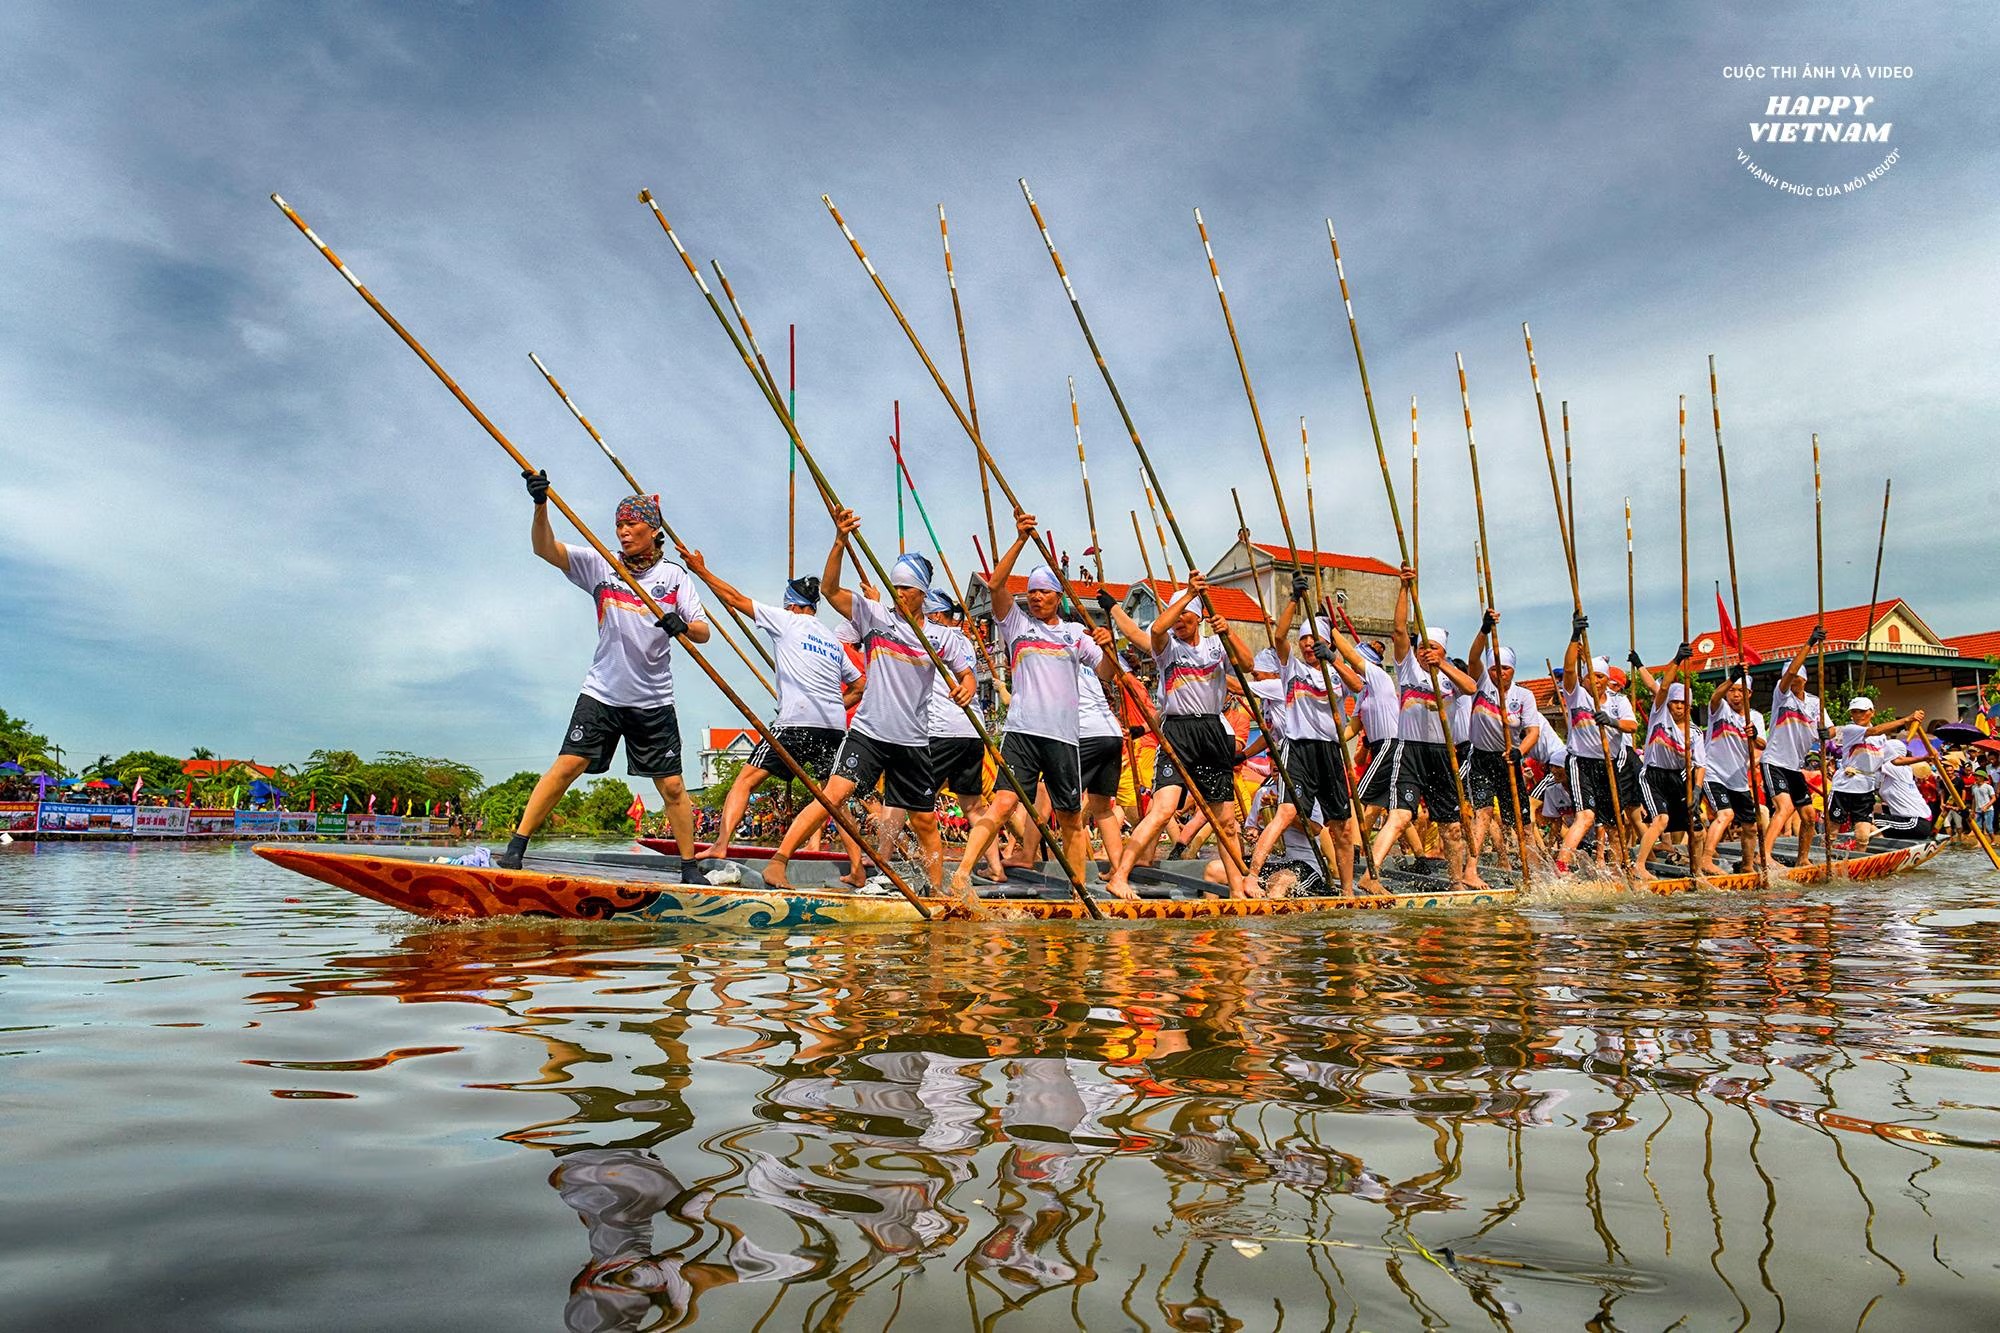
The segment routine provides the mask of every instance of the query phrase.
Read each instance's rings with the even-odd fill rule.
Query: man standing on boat
[[[665,613],[655,621],[610,564],[590,546],[569,546],[556,539],[547,512],[548,477],[544,471],[524,475],[534,506],[531,549],[595,599],[599,639],[558,756],[533,789],[507,848],[495,861],[502,868],[519,870],[528,842],[573,782],[585,773],[604,774],[621,739],[625,745],[628,775],[652,779],[662,798],[669,824],[683,853],[682,879],[693,880],[694,810],[682,780],[682,751],[674,703],[671,644],[680,635],[695,645],[707,642],[711,633],[696,585],[680,567],[663,561],[664,526],[656,496],[630,495],[618,504],[614,523],[625,570],[646,588]]]
[[[1062,584],[1055,572],[1038,567],[1027,579],[1026,612],[1006,593],[1006,583],[1019,556],[1038,528],[1034,514],[1017,513],[1017,538],[995,561],[989,582],[996,591],[996,628],[1006,648],[1013,695],[1003,730],[1002,757],[1031,800],[1039,784],[1046,784],[1055,825],[1063,840],[1061,854],[1072,875],[1081,877],[1089,846],[1082,819],[1082,775],[1079,745],[1079,667],[1088,667],[1102,679],[1115,679],[1111,631],[1100,628],[1093,633],[1061,618]],[[1001,785],[973,827],[962,859],[951,880],[951,890],[969,905],[976,901],[972,872],[1022,798],[1010,785]]]
[[[1749,781],[1750,766],[1757,761],[1758,740],[1752,711],[1749,707],[1749,677],[1732,673],[1716,690],[1709,701],[1706,734],[1708,798],[1716,814],[1702,843],[1695,875],[1707,877],[1724,873],[1713,858],[1731,827],[1736,826],[1745,869],[1750,862],[1757,812]]]
[[[1284,703],[1281,715],[1287,738],[1282,753],[1273,755],[1273,763],[1284,762],[1296,800],[1295,818],[1337,871],[1343,894],[1355,893],[1354,851],[1357,843],[1347,769],[1339,742],[1346,695],[1345,683],[1337,680],[1331,698],[1326,687],[1337,654],[1329,639],[1332,625],[1326,616],[1312,617],[1294,645],[1288,636],[1295,609],[1304,607],[1312,584],[1307,574],[1293,574],[1292,596],[1280,610],[1273,637]],[[1287,859],[1296,860],[1297,846],[1287,843]]]
[[[846,655],[842,644],[817,616],[821,582],[816,575],[788,580],[781,608],[753,601],[707,568],[702,552],[676,548],[684,563],[716,596],[770,637],[774,651],[778,712],[774,722],[778,742],[824,787],[846,730],[846,708],[860,699],[863,674]],[[774,772],[790,778],[790,770],[776,759],[768,738],[761,738],[725,797],[716,838],[704,858],[727,862],[733,835],[755,790]],[[710,872],[709,883],[740,883],[740,872],[726,866]]]
[[[1692,849],[1692,823],[1689,806],[1689,762],[1694,765],[1693,790],[1701,792],[1707,752],[1701,734],[1690,727],[1688,689],[1682,678],[1693,648],[1683,642],[1672,662],[1657,677],[1641,664],[1634,667],[1640,682],[1654,698],[1646,726],[1641,754],[1643,765],[1640,793],[1643,822],[1631,874],[1640,881],[1653,878],[1647,864],[1655,844],[1663,833],[1685,833]]]
[[[1498,610],[1488,608],[1468,657],[1468,674],[1479,682],[1464,740],[1471,747],[1466,792],[1476,814],[1471,853],[1475,860],[1490,839],[1503,848],[1509,829],[1528,828],[1531,843],[1538,840],[1531,821],[1514,803],[1528,788],[1519,757],[1535,752],[1544,726],[1532,692],[1515,682],[1516,651],[1497,643]]]
[[[1769,739],[1764,752],[1765,793],[1770,807],[1769,824],[1764,837],[1763,856],[1767,864],[1773,859],[1776,840],[1789,829],[1795,812],[1800,824],[1796,867],[1809,863],[1817,821],[1804,771],[1808,757],[1819,749],[1825,725],[1820,697],[1806,690],[1805,659],[1826,638],[1823,627],[1816,624],[1806,640],[1774,686]]]
[[[1573,616],[1572,637],[1564,659],[1564,703],[1569,722],[1567,745],[1570,784],[1575,813],[1557,859],[1557,871],[1567,874],[1573,857],[1593,827],[1600,831],[1599,861],[1603,860],[1604,841],[1620,835],[1614,824],[1618,808],[1612,784],[1618,776],[1611,766],[1617,759],[1615,747],[1608,756],[1605,747],[1607,734],[1637,730],[1636,718],[1623,719],[1600,701],[1609,683],[1609,661],[1601,655],[1584,661],[1581,646],[1589,619],[1580,612]]]
[[[1850,702],[1851,723],[1838,728],[1831,742],[1841,765],[1835,774],[1829,810],[1828,837],[1837,822],[1851,823],[1856,854],[1863,853],[1875,830],[1874,813],[1884,750],[1879,737],[1925,721],[1925,710],[1915,710],[1911,715],[1877,724],[1874,720],[1874,702],[1866,696],[1858,696]]]
[[[986,748],[969,716],[953,701],[951,683],[934,672],[928,710],[928,751],[938,788],[953,793],[971,828],[986,810],[989,799],[984,774]],[[974,651],[970,638],[964,633],[965,609],[946,591],[934,588],[925,599],[926,622],[940,631],[940,656],[951,657],[943,650],[947,644],[969,654]],[[997,850],[989,848],[986,856],[987,880],[998,883],[1006,876]]]
[[[928,752],[930,691],[936,667],[910,622],[924,626],[925,639],[957,678],[950,697],[960,706],[971,702],[975,689],[972,654],[962,635],[953,638],[922,620],[932,567],[924,557],[912,553],[898,557],[890,573],[895,607],[856,594],[840,585],[845,538],[861,526],[853,511],[841,508],[833,514],[836,533],[821,577],[822,596],[852,625],[866,663],[863,696],[835,760],[833,776],[823,787],[828,802],[841,802],[857,790],[866,793],[881,781],[883,809],[876,832],[876,845],[886,856],[907,817],[915,833],[931,885],[940,883],[942,848],[935,812],[937,786]],[[828,816],[826,806],[815,803],[800,812],[765,867],[763,878],[771,888],[789,889],[787,861]]]

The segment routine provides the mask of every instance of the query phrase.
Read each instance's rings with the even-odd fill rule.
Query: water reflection
[[[539,926],[427,929],[258,990],[249,999],[270,1016],[356,1002],[475,1002],[493,1013],[467,1041],[532,1041],[542,1051],[535,1076],[479,1085],[530,1097],[509,1141],[553,1156],[549,1181],[588,1239],[564,1313],[570,1329],[677,1328],[705,1314],[728,1325],[812,1329],[957,1326],[1201,1328],[1418,1325],[1767,1327],[1968,1316],[1996,1296],[1974,1189],[1995,1143],[1993,976],[2000,954],[1987,914],[1927,920],[1934,901],[1890,889],[1686,904],[1546,903],[1494,914],[1152,928],[935,928],[760,940]]]

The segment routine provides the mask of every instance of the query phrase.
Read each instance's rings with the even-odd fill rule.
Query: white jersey
[[[672,638],[659,629],[650,610],[603,557],[590,547],[564,545],[566,578],[594,596],[599,639],[591,666],[581,688],[581,692],[609,706],[647,708],[670,706],[675,702],[671,664]],[[663,560],[634,578],[664,610],[678,612],[689,624],[707,620],[696,584],[683,568]]]
[[[1167,716],[1221,715],[1227,704],[1225,645],[1219,637],[1208,634],[1191,645],[1170,634],[1165,646],[1154,655],[1159,674],[1160,711]]]
[[[1691,720],[1685,728],[1674,721],[1662,690],[1659,702],[1650,710],[1642,750],[1643,761],[1648,767],[1675,772],[1686,772],[1689,744],[1693,749],[1695,768],[1707,768],[1707,749],[1701,729],[1693,726]]]
[[[1710,782],[1728,791],[1750,791],[1749,776],[1750,729],[1741,714],[1736,713],[1719,695],[1710,702],[1706,738],[1708,764],[1707,773]]]
[[[1336,741],[1344,718],[1345,685],[1330,667],[1323,671],[1320,663],[1295,645],[1281,667],[1280,675],[1286,706],[1286,734],[1293,737],[1323,741]],[[1326,687],[1330,676],[1334,692],[1330,702]]]
[[[1251,679],[1250,690],[1260,700],[1260,707],[1269,741],[1280,743],[1294,734],[1285,695],[1283,675],[1269,679]],[[1274,744],[1271,749],[1275,755],[1276,749]]]
[[[933,670],[929,707],[928,730],[931,739],[954,738],[977,739],[978,733],[967,713],[952,700],[948,683]],[[968,636],[956,627],[930,626],[928,632],[933,643],[939,646],[940,656],[949,661],[955,660],[953,654],[961,645],[968,658],[975,650]]]
[[[1543,726],[1532,692],[1517,683],[1509,687],[1503,707],[1498,687],[1489,670],[1481,672],[1478,695],[1472,697],[1472,711],[1467,733],[1457,736],[1461,740],[1468,740],[1475,749],[1497,753],[1505,748],[1506,733],[1510,730],[1517,746],[1529,728]]]
[[[1603,736],[1595,719],[1596,705],[1587,686],[1565,686],[1563,693],[1569,724],[1567,748],[1572,756],[1581,758],[1604,759]],[[1607,690],[1607,705],[1611,696]]]
[[[1050,624],[1030,618],[1016,603],[999,619],[996,626],[1007,649],[1012,693],[1004,728],[1007,733],[1037,736],[1075,744],[1079,733],[1079,665],[1094,669],[1102,659],[1102,650],[1082,626],[1060,620]]]
[[[1933,811],[1923,797],[1911,768],[1892,761],[1909,756],[1907,745],[1899,739],[1885,739],[1882,744],[1883,765],[1879,772],[1881,801],[1888,813],[1895,817],[1926,819],[1932,818]]]
[[[751,621],[773,641],[778,697],[777,727],[804,726],[845,730],[846,721],[842,696],[844,687],[861,678],[861,673],[849,658],[833,632],[815,617],[753,600]]]
[[[1437,677],[1437,688],[1433,688],[1430,672],[1420,664],[1414,645],[1398,664],[1396,675],[1400,709],[1397,734],[1401,740],[1423,743],[1443,743],[1444,739],[1439,707],[1453,707],[1458,691],[1441,669]]]
[[[1079,699],[1079,738],[1123,738],[1126,730],[1110,701],[1112,693],[1120,688],[1116,685],[1105,685],[1092,666],[1087,666],[1079,657],[1076,666],[1077,687]]]
[[[1809,692],[1802,699],[1794,697],[1780,685],[1774,692],[1770,737],[1764,758],[1771,766],[1803,772],[1807,757],[1817,746],[1822,716],[1821,700]]]
[[[1365,738],[1372,744],[1395,740],[1399,735],[1400,715],[1399,693],[1396,681],[1386,669],[1364,657],[1366,668],[1362,674],[1364,687],[1358,702],[1359,714]]]
[[[881,742],[906,746],[921,746],[928,742],[930,690],[936,672],[928,654],[898,610],[854,593],[850,618],[867,665],[863,697],[852,722],[852,729]],[[970,642],[943,627],[924,624],[925,636],[954,674],[972,669]]]
[[[1636,710],[1629,697],[1621,691],[1606,690],[1604,710],[1617,720],[1637,722]],[[1615,726],[1605,729],[1611,742],[1611,751],[1615,762],[1622,764],[1631,750],[1634,734]]]
[[[1841,766],[1834,775],[1833,790],[1838,793],[1863,794],[1876,792],[1878,784],[1878,775],[1883,763],[1883,737],[1867,735],[1868,727],[1850,723],[1836,729],[1834,744]]]

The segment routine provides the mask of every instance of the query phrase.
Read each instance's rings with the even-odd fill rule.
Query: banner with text
[[[0,832],[34,832],[37,826],[37,802],[0,802]]]
[[[141,807],[136,810],[133,831],[136,836],[150,836],[173,837],[185,836],[187,832],[189,811],[181,807]]]
[[[96,836],[128,836],[132,835],[135,807],[44,802],[40,808],[39,832]]]

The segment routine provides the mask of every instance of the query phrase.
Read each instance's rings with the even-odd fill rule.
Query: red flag
[[[184,804],[192,808],[193,782],[191,778],[187,784],[184,796]]]
[[[316,812],[316,791],[309,793],[309,799],[308,812]]]
[[[637,827],[642,827],[645,810],[645,806],[641,797],[635,792],[632,803],[627,812],[628,818],[632,819]]]
[[[1757,666],[1763,662],[1762,655],[1742,644],[1725,606],[1718,587],[1716,596],[1721,639],[1725,647],[1738,654],[1744,666]]]
[[[368,797],[367,808],[367,813],[371,815],[375,813],[376,799],[376,794],[370,793]]]

